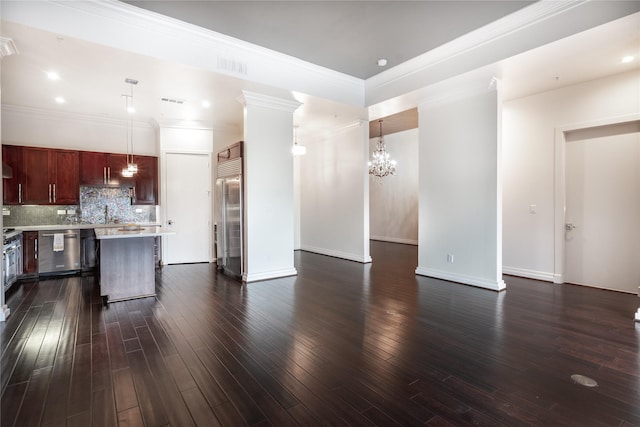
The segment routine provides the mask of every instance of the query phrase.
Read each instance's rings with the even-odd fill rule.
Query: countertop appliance
[[[22,233],[11,229],[3,229],[3,278],[2,276],[3,291],[7,291],[17,280],[23,269],[22,261]]]
[[[64,229],[62,230],[47,230],[38,232],[38,271],[39,275],[70,273],[74,273],[81,270],[80,246],[81,242],[79,229]]]

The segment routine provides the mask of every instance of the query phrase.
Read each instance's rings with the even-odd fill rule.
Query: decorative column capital
[[[293,112],[303,104],[294,100],[289,100],[253,92],[247,91],[242,91],[242,95],[237,100],[244,106],[255,106],[288,112]]]
[[[0,59],[10,55],[17,54],[18,52],[17,48],[14,42],[13,43],[13,39],[4,37],[0,37]]]

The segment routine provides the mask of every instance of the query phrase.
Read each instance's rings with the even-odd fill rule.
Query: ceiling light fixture
[[[378,66],[382,67],[386,66],[388,62],[387,59],[383,58],[382,58],[378,60],[377,63]]]
[[[60,80],[60,75],[55,71],[48,71],[46,74],[48,79],[54,81]]]
[[[59,104],[62,104],[66,102],[65,98],[60,96],[56,97],[55,98],[55,102]]]
[[[298,126],[294,126],[294,144],[292,148],[292,152],[294,156],[298,156],[305,155],[306,153],[306,147],[302,145],[299,145],[297,139],[297,132]]]
[[[209,101],[207,100],[203,100],[201,105],[202,105],[203,108],[210,108],[210,104],[211,105]]]
[[[121,170],[121,175],[124,177],[132,177],[138,171],[138,167],[134,160],[133,131],[133,118],[131,114],[135,112],[133,101],[133,86],[138,85],[138,80],[127,78],[124,82],[130,85],[130,95],[123,95],[126,102],[126,110],[130,115],[129,124],[127,127],[127,137],[126,158],[127,166]],[[128,153],[130,149],[131,154]]]
[[[386,149],[382,129],[382,119],[378,120],[380,132],[376,148],[372,155],[372,160],[368,162],[369,174],[380,178],[396,174],[396,160],[390,160],[390,156]]]
[[[628,63],[632,62],[635,58],[635,56],[631,55],[627,55],[622,58],[620,62],[623,63]]]

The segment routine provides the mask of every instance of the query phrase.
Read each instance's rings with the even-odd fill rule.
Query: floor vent
[[[583,386],[588,387],[597,387],[598,383],[593,379],[583,375],[577,374],[573,374],[572,376],[571,374],[571,379],[576,383]]]

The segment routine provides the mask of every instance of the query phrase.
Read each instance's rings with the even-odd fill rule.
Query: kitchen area
[[[110,239],[122,240],[137,237],[145,241],[145,270],[147,274],[161,264],[161,236],[167,234],[158,225],[158,161],[157,157],[11,145],[2,145],[3,199],[3,292],[10,293],[24,280],[40,280],[67,275],[96,274],[102,279],[100,241],[101,230],[106,231]],[[138,170],[130,177],[126,171],[132,162]],[[11,307],[6,307],[5,314],[9,315]],[[144,295],[154,294],[147,289]],[[114,300],[105,294],[106,301]],[[124,293],[128,298],[137,296]],[[112,265],[112,269],[118,269],[118,265]]]

